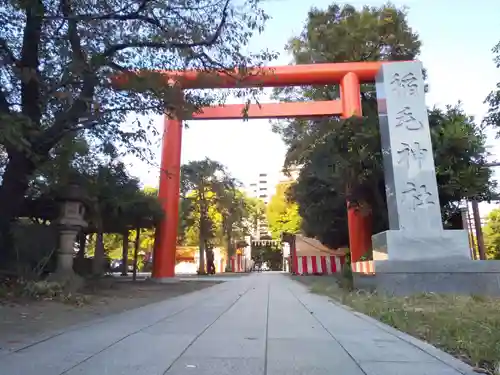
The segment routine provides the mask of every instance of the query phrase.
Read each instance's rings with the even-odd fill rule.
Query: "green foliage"
[[[235,243],[249,233],[249,228],[253,218],[259,211],[256,202],[248,198],[244,193],[239,190],[239,183],[227,171],[223,165],[207,158],[203,160],[190,162],[181,168],[181,193],[178,244],[186,246],[200,246],[200,273],[204,268],[204,252],[215,246],[225,245],[229,256],[234,255]]]
[[[220,185],[222,185],[227,173],[223,165],[207,158],[200,161],[193,161],[186,164],[181,167],[181,191],[183,199],[190,215],[191,223],[196,223],[195,227],[199,238],[199,243],[201,247],[207,246],[210,241],[214,241],[217,236],[217,225],[221,215],[217,216],[217,208],[218,197],[215,191],[221,190]]]
[[[500,209],[493,209],[489,214],[486,220],[485,226],[483,227],[484,241],[486,249],[486,254],[488,259],[493,259],[500,260]]]
[[[131,152],[141,158],[151,160],[151,144],[159,135],[149,114],[170,112],[186,116],[202,106],[224,99],[225,94],[206,90],[192,91],[183,97],[179,85],[168,84],[162,74],[152,71],[190,68],[200,70],[213,69],[230,73],[237,66],[243,75],[248,65],[256,66],[276,56],[267,52],[247,54],[245,47],[254,33],[262,31],[267,17],[256,0],[214,2],[210,0],[197,1],[195,11],[191,0],[174,0],[166,2],[146,0],[124,6],[122,1],[110,0],[91,2],[80,0],[56,2],[31,0],[23,1],[6,0],[0,9],[0,59],[0,122],[5,125],[0,133],[0,172],[2,176],[0,191],[0,258],[10,246],[10,222],[19,216],[23,201],[34,181],[43,184],[44,175],[56,174],[62,184],[68,167],[75,167],[74,153],[82,152],[97,159],[104,153],[109,161]],[[140,76],[127,73],[138,70],[144,71]],[[239,95],[250,94],[251,90],[239,90]]]
[[[289,199],[288,195],[288,191],[291,186],[291,183],[281,183],[277,185],[275,194],[272,196],[267,208],[267,220],[273,239],[279,239],[284,231],[285,232],[294,234],[299,232],[301,227],[301,218],[299,214],[299,208],[297,204]]]
[[[497,138],[500,137],[500,82],[498,82],[495,89],[488,95],[485,101],[489,106],[488,113],[484,120],[485,125],[491,126],[497,130]],[[497,68],[500,68],[500,42],[491,50],[494,54],[494,62]]]
[[[269,268],[276,271],[282,269],[282,251],[280,245],[261,244],[257,243],[257,244],[252,245],[252,250],[251,256],[254,261],[258,264],[266,263]]]
[[[249,225],[249,229],[254,230],[258,227],[259,222],[265,219],[266,211],[266,206],[265,202],[261,199],[256,197],[246,197],[247,207],[248,211],[248,215],[247,224]]]
[[[288,148],[285,166],[302,165],[300,175],[291,192],[292,197],[299,205],[299,214],[303,218],[302,229],[306,235],[317,238],[327,245],[333,247],[345,246],[348,242],[346,200],[363,213],[374,213],[373,233],[387,229],[387,212],[376,98],[374,85],[364,83],[361,87],[362,95],[363,117],[346,119],[326,118],[315,120],[301,120],[282,121],[274,125],[274,130],[281,135]],[[420,41],[407,22],[406,12],[391,5],[357,10],[349,5],[342,6],[332,5],[325,11],[314,9],[309,13],[307,23],[301,35],[291,40],[288,47],[297,63],[394,60],[412,60],[420,53]],[[445,225],[458,211],[458,202],[465,197],[491,200],[496,184],[491,179],[491,171],[484,167],[486,160],[485,135],[480,127],[457,106],[448,106],[445,110],[435,109],[429,110],[429,118],[443,218]],[[339,88],[335,86],[275,89],[275,97],[287,100],[331,100],[339,98]]]

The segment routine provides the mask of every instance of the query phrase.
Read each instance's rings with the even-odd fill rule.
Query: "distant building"
[[[301,167],[302,166],[293,166],[288,169],[286,173],[282,171],[280,173],[278,183],[280,183],[296,181],[300,173]]]
[[[293,167],[288,169],[287,173],[282,172],[275,174],[271,177],[268,173],[259,173],[258,177],[246,186],[246,191],[249,196],[260,199],[268,206],[272,196],[276,193],[276,186],[280,183],[295,181],[299,175],[301,167]],[[270,236],[270,233],[267,221],[265,219],[260,221],[253,230],[252,237],[258,240],[266,236]]]
[[[247,186],[246,190],[247,194],[251,197],[260,199],[267,205],[270,200],[272,191],[269,187],[269,177],[267,173],[259,173],[257,179],[253,181]],[[259,220],[256,226],[253,230],[252,236],[256,239],[260,239],[262,237],[271,235],[270,234],[267,221],[264,216],[263,220]]]

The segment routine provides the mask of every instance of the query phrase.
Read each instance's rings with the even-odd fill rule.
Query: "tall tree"
[[[302,165],[300,176],[292,192],[303,218],[303,229],[307,235],[316,237],[331,247],[345,246],[348,242],[346,200],[362,212],[374,214],[373,233],[387,229],[387,213],[381,149],[375,90],[373,83],[361,85],[363,117],[346,119],[328,118],[313,121],[303,120],[282,121],[274,125],[274,130],[280,133],[288,148],[285,166]],[[419,54],[421,44],[417,35],[408,24],[405,10],[389,5],[378,7],[364,7],[358,10],[350,5],[339,6],[334,4],[325,10],[311,9],[303,33],[289,42],[288,48],[297,64],[326,62],[412,60]],[[458,201],[465,197],[474,197],[489,200],[495,185],[491,180],[491,172],[484,168],[487,154],[484,144],[485,136],[481,128],[456,105],[443,110],[435,109],[429,111],[429,117],[441,203],[445,222],[458,213]],[[285,100],[333,100],[339,98],[339,88],[335,85],[297,89],[275,90],[275,96]]]
[[[278,240],[283,232],[292,233],[299,233],[301,226],[301,218],[299,214],[299,208],[297,204],[291,200],[288,193],[292,183],[281,183],[276,186],[276,193],[272,196],[267,208],[267,220],[273,238]]]
[[[216,193],[218,196],[218,209],[222,217],[222,231],[229,258],[235,254],[235,239],[240,239],[249,232],[248,218],[249,216],[250,203],[247,198],[238,188],[238,184],[236,180],[230,177],[220,186],[220,190]],[[235,238],[237,236],[240,238]]]
[[[259,225],[262,221],[266,219],[266,206],[265,202],[261,199],[256,197],[247,197],[248,217],[248,224],[251,232],[255,232],[258,231]]]
[[[169,84],[156,73],[150,72],[139,76],[127,74],[120,91],[116,89],[114,76],[139,69],[181,69],[186,68],[228,70],[238,66],[244,72],[247,65],[256,65],[273,56],[268,53],[244,54],[244,47],[254,32],[261,31],[267,17],[259,7],[259,0],[229,1],[193,0],[173,0],[166,2],[151,0],[133,0],[125,3],[117,0],[106,0],[90,2],[81,0],[5,0],[0,8],[0,56],[2,61],[0,71],[0,168],[3,172],[0,190],[0,258],[8,244],[10,222],[17,216],[32,176],[50,157],[55,148],[67,139],[83,134],[104,150],[111,145],[147,157],[151,138],[157,134],[151,123],[141,123],[140,118],[123,125],[130,110],[142,116],[151,112],[164,113],[165,109],[179,113],[189,112],[218,98],[212,93],[191,92],[182,99],[178,86]]]
[[[223,165],[207,158],[200,161],[192,161],[186,164],[181,167],[181,190],[183,198],[188,199],[193,208],[192,212],[196,214],[196,225],[199,235],[199,244],[200,254],[199,273],[205,273],[205,260],[206,252],[210,250],[212,246],[211,240],[215,239],[217,228],[212,218],[211,211],[216,210],[217,200],[216,192],[221,190],[220,186],[227,177],[227,173]]]

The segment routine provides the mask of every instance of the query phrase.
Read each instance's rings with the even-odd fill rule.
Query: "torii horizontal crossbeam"
[[[192,119],[197,120],[224,119],[223,120],[250,118],[251,119],[258,119],[301,118],[305,118],[320,117],[338,115],[342,114],[342,104],[340,100],[332,101],[305,102],[281,103],[250,104],[246,109],[244,104],[232,104],[220,106],[208,107],[204,107],[201,112],[193,114]],[[247,109],[246,113],[243,112]]]
[[[252,68],[240,74],[236,69],[232,72],[226,71],[213,71],[209,72],[196,70],[174,71],[154,71],[154,73],[162,75],[167,83],[175,82],[185,89],[203,89],[263,87],[278,87],[339,84],[347,73],[352,73],[357,77],[360,83],[368,83],[373,81],[383,62],[351,62],[347,63],[329,63],[294,65],[271,67]],[[143,72],[132,72],[121,74],[114,78],[119,85],[127,80],[127,74],[147,74],[147,70]]]

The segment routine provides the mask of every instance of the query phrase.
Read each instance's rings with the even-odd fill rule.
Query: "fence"
[[[345,263],[345,256],[298,256],[296,266],[296,275],[321,274],[333,274],[341,272],[343,264]]]
[[[373,261],[361,261],[353,263],[351,265],[352,272],[358,273],[360,274],[371,275],[375,274],[374,264]]]

